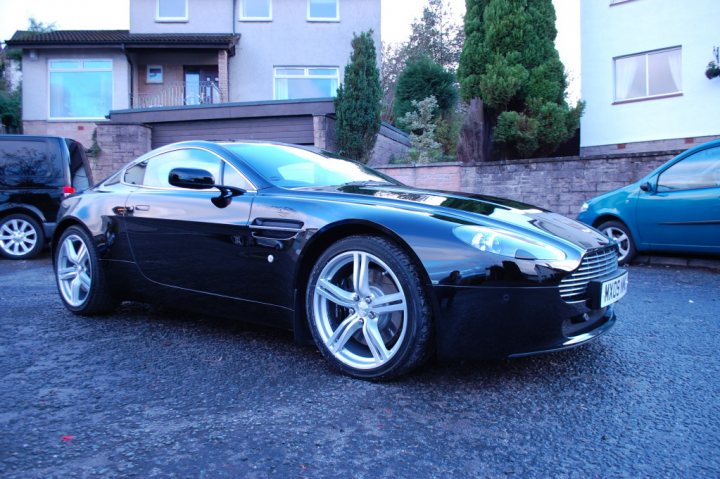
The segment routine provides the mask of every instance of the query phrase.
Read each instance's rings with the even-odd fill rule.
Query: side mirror
[[[640,185],[640,189],[645,192],[652,192],[652,184],[649,182],[645,182]]]
[[[213,188],[215,185],[215,181],[211,173],[205,170],[190,168],[174,168],[169,174],[168,180],[170,185],[183,188],[195,189],[200,190]]]
[[[225,208],[231,203],[233,197],[242,195],[247,191],[243,189],[235,187],[215,184],[214,178],[210,172],[201,169],[187,168],[174,168],[169,174],[169,184],[173,186],[198,190],[202,190],[216,188],[220,190],[220,195],[211,199],[212,203],[219,208]]]

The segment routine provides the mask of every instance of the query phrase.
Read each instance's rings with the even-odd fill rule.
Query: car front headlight
[[[566,254],[560,249],[533,239],[524,237],[514,232],[482,226],[468,225],[454,227],[453,232],[460,240],[480,250],[518,259],[541,260],[566,260]]]
[[[586,202],[584,202],[581,207],[580,209],[580,213],[582,213],[588,210],[589,206],[590,205]]]

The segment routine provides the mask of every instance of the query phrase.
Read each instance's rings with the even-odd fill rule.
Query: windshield
[[[296,147],[271,144],[223,144],[226,148],[240,157],[273,185],[288,188],[334,186],[352,184],[398,184],[395,180],[353,161],[328,156]]]

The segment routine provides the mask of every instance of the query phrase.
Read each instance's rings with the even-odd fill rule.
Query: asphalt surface
[[[55,289],[48,255],[38,260],[15,262],[0,259],[0,478],[162,477],[201,478],[246,477],[418,477],[720,477],[720,273],[704,270],[649,266],[631,266],[630,292],[618,307],[619,319],[614,329],[593,343],[570,351],[516,360],[429,366],[396,382],[377,384],[350,379],[331,370],[315,349],[294,345],[290,333],[126,302],[115,315],[99,318],[79,318],[65,311]]]

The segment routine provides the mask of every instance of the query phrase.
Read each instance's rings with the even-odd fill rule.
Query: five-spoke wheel
[[[416,268],[403,250],[387,240],[372,236],[355,236],[335,243],[319,258],[312,272],[307,297],[310,326],[316,342],[325,356],[340,369],[357,377],[381,379],[398,375],[417,365],[427,356],[430,332],[430,313]]]
[[[33,218],[24,214],[13,214],[1,219],[0,222],[0,252],[3,256],[13,259],[25,259],[37,256],[41,251],[44,245],[44,236],[40,224]]]
[[[609,238],[613,239],[617,242],[619,250],[619,264],[623,265],[632,261],[636,254],[636,249],[630,232],[626,225],[617,221],[606,221],[596,228]]]
[[[56,250],[54,264],[56,281],[60,295],[67,308],[75,313],[88,315],[105,313],[111,311],[117,304],[106,283],[97,254],[95,244],[84,230],[77,226],[71,226],[61,236]]]

